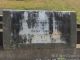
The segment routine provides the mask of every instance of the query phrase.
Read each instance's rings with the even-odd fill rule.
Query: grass
[[[80,20],[80,5],[79,7],[80,3],[80,0],[75,1],[77,0],[29,0],[19,1],[11,0],[13,1],[9,0],[11,1],[7,0],[0,0],[0,8],[5,8],[18,9],[35,9],[40,10],[38,9],[42,9],[46,10],[44,9],[51,10],[55,10],[59,11],[57,10],[61,11],[65,10],[76,11],[77,13],[77,21],[79,24]]]

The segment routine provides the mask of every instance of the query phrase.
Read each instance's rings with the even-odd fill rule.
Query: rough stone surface
[[[42,42],[43,43],[36,41],[36,43],[32,44],[34,43],[30,41],[30,42],[28,45],[26,41],[26,45],[23,39],[23,37],[20,37],[18,34],[18,32],[14,32],[15,31],[18,31],[19,30],[18,26],[14,23],[10,23],[12,22],[10,21],[17,21],[21,20],[22,16],[20,15],[23,14],[24,10],[22,11],[17,11],[20,13],[18,13],[15,11],[17,10],[13,11],[17,13],[13,13],[15,17],[16,18],[12,18],[14,19],[12,20],[11,16],[14,16],[10,14],[13,14],[9,11],[4,11],[3,14],[3,18],[4,16],[3,21],[4,22],[3,29],[4,29],[3,36],[3,43],[4,49],[7,49],[13,47],[11,48],[16,48],[16,46],[23,48],[24,46],[24,48],[28,47],[29,49],[29,47],[34,48],[35,47],[40,48],[38,47],[47,48],[45,47],[50,48],[50,47],[55,48],[55,47],[58,48],[66,48],[71,47],[75,48],[76,46],[77,38],[76,23],[76,16],[75,12],[61,11],[62,12],[58,11],[60,12],[56,11],[52,12],[47,11],[47,13],[49,17],[50,21],[53,16],[53,21],[56,19],[57,20],[61,20],[65,21],[65,24],[63,26],[65,27],[63,31],[64,31],[64,35],[65,37],[67,33],[65,32],[69,31],[65,29],[67,29],[67,25],[70,31],[68,32],[69,34],[69,38],[68,35],[66,41],[67,43],[66,44],[58,43],[54,43],[50,42],[52,43],[47,43],[45,44]],[[25,12],[29,14],[28,17],[29,20],[33,21],[38,18],[34,17],[36,15],[34,14],[36,11],[29,10],[31,11],[29,11],[28,9],[28,12]],[[44,16],[43,18],[44,15],[46,19],[46,17],[43,11],[40,11],[40,17],[39,19],[42,20],[44,20]],[[55,27],[55,23],[53,22],[53,27],[53,32],[56,32],[55,28],[54,27]],[[52,31],[50,27],[52,26],[52,25],[50,25],[49,30],[50,28],[50,35],[52,35],[51,31]],[[31,40],[33,41],[35,38],[33,39],[29,38],[28,41]],[[15,35],[11,36],[12,31],[13,32],[15,33],[12,33]],[[36,23],[34,23],[30,22],[32,23],[28,25],[34,24],[32,26]],[[36,39],[39,40],[40,38],[40,41],[42,37]],[[54,17],[53,15],[52,17],[52,13],[56,16]],[[16,35],[17,38],[16,39],[14,38]],[[42,32],[40,33],[38,34],[40,34],[44,33]],[[23,16],[26,17],[26,14]],[[43,15],[42,17],[41,15],[42,13]],[[30,34],[33,32],[29,32]],[[26,18],[22,19],[25,20],[25,19]],[[59,31],[61,28],[59,29],[58,27]],[[46,36],[45,36],[46,38],[48,37]],[[51,24],[52,23],[48,23],[50,24]],[[23,27],[22,28],[25,30]],[[24,31],[23,33],[25,34]],[[34,33],[35,34],[38,32]],[[61,24],[60,22],[59,24]],[[42,31],[41,29],[40,31]],[[18,38],[19,36],[20,38]],[[44,42],[46,42],[45,40]],[[13,24],[15,25],[12,25]],[[14,30],[13,29],[14,27]],[[38,44],[39,43],[41,44]]]

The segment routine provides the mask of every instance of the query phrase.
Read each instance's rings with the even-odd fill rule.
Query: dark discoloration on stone
[[[49,34],[52,34],[53,32],[53,13],[49,12],[48,14],[49,24]]]
[[[34,28],[35,27],[35,23],[37,23],[36,18],[37,20],[38,12],[28,12],[28,17],[29,17],[27,21],[28,27],[29,28]]]
[[[70,37],[71,33],[69,32],[71,32],[70,25],[71,19],[69,18],[71,18],[69,14],[70,13],[64,13],[66,14],[59,12],[58,12],[54,14],[55,16],[56,21],[57,20],[58,27],[57,27],[60,32],[61,30],[62,34],[62,38],[65,39],[67,43],[71,44],[70,43]],[[60,21],[60,25],[59,23]],[[66,38],[64,38],[64,37],[65,37]]]

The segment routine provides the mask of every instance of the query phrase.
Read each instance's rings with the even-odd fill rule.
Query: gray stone
[[[54,48],[55,49],[55,48],[63,48],[63,49],[66,49],[66,48],[76,48],[76,42],[77,42],[77,31],[76,31],[76,13],[71,11],[40,11],[40,10],[37,11],[35,10],[32,11],[32,10],[22,10],[21,12],[20,10],[9,10],[7,11],[5,10],[5,11],[3,11],[3,16],[4,18],[3,18],[3,22],[4,22],[3,29],[4,29],[4,32],[3,32],[3,46],[4,46],[4,49],[9,49],[11,48],[14,49],[14,48]],[[49,28],[46,27],[46,25],[45,26],[46,28],[43,27],[43,26],[42,27],[41,26],[38,26],[36,27],[36,24],[38,24],[39,25],[40,22],[39,23],[36,23],[38,19],[41,19],[39,21],[41,21],[42,23],[46,23],[44,22],[45,20],[48,21],[48,25],[47,26],[49,26]],[[27,25],[26,25],[27,28],[27,25],[28,25],[28,30],[29,30],[28,33],[26,28],[26,32],[24,32],[25,31],[25,29],[24,29],[25,28],[24,26],[23,27],[21,27],[23,23],[25,23],[27,21]],[[33,39],[32,37],[32,35],[29,35],[28,39],[26,38],[27,36],[24,38],[24,35],[28,35],[27,33],[32,34],[33,33],[33,36],[36,36],[37,35],[37,37]],[[40,28],[40,27],[48,31],[47,34],[48,36],[46,36],[45,32],[42,31],[42,29],[38,30],[38,28]],[[45,35],[46,38],[47,38],[47,40],[43,38],[40,37]],[[27,20],[25,21],[25,17],[27,16],[27,13],[28,13],[28,18],[26,18]],[[21,35],[19,35],[21,29],[23,32]],[[29,32],[31,28],[33,30],[33,32]],[[58,35],[59,37],[56,38],[55,36],[57,36]],[[38,33],[38,31],[40,31],[40,33]],[[12,19],[12,17],[15,17]],[[44,20],[43,22],[41,20]],[[37,31],[37,32],[34,32],[34,31]],[[50,39],[48,38],[50,36]],[[49,42],[46,42],[46,41],[49,41]],[[14,21],[14,23],[12,21]],[[24,20],[25,22],[23,22]],[[56,23],[55,21],[57,21]],[[33,29],[34,27],[35,29]],[[23,36],[22,34],[24,34]],[[20,29],[19,26],[20,26]],[[26,13],[24,14],[24,13]],[[48,15],[46,16],[46,15]],[[19,24],[17,25],[17,24]],[[56,31],[58,31],[56,32]],[[34,34],[36,34],[34,35]],[[39,34],[41,34],[39,35]],[[61,34],[59,35],[59,34]],[[52,36],[52,35],[54,35]],[[20,36],[22,36],[20,37]],[[54,38],[52,39],[52,38]],[[61,39],[59,40],[59,39]],[[44,13],[45,12],[45,13]],[[46,19],[47,19],[47,20]],[[23,22],[23,23],[22,22]],[[21,23],[21,24],[20,24]],[[43,24],[44,25],[44,24]],[[56,27],[57,26],[57,27]],[[24,28],[23,27],[24,27]],[[36,29],[37,28],[37,29]],[[16,31],[16,32],[15,32]],[[37,37],[38,37],[38,38]],[[25,38],[26,38],[26,39]],[[37,39],[36,39],[37,38]],[[42,40],[41,40],[42,39]],[[65,43],[66,42],[66,43]]]

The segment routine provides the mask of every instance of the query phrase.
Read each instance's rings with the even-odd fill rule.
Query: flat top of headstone
[[[63,11],[51,10],[25,10],[13,9],[3,9],[3,11],[47,11],[54,12],[52,11],[57,12],[77,12],[75,11]]]

